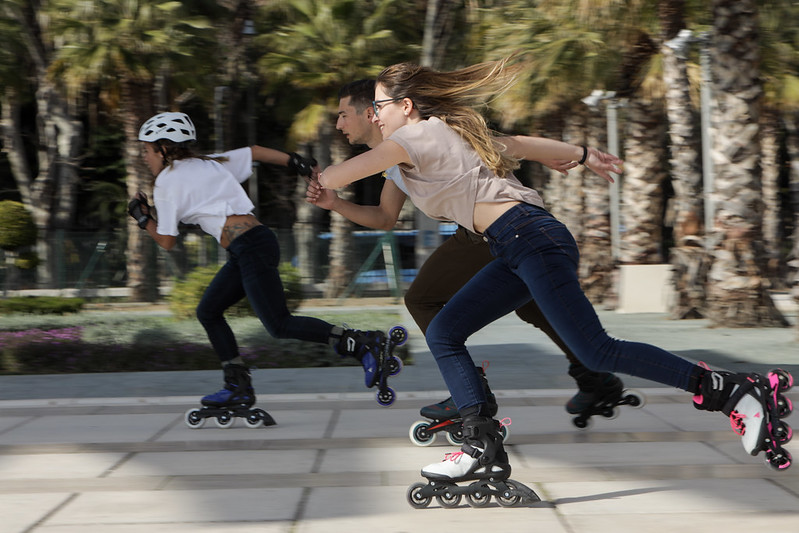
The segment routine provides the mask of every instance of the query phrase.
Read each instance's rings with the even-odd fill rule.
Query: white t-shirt
[[[397,187],[404,193],[409,196],[408,192],[406,187],[400,170],[398,166],[394,165],[385,171],[383,175],[385,179],[389,180],[394,182]]]
[[[175,161],[172,167],[165,168],[156,178],[153,194],[153,199],[158,218],[157,229],[158,234],[178,236],[178,223],[196,224],[219,241],[223,227],[228,216],[250,214],[255,207],[241,185],[252,173],[252,150],[248,147],[217,154],[229,158],[224,162],[219,162],[194,158]]]

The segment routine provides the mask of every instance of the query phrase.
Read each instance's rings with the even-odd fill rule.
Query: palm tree
[[[718,326],[784,326],[788,323],[774,305],[768,293],[769,287],[764,268],[764,250],[762,246],[762,213],[759,123],[763,93],[759,67],[758,9],[756,0],[713,0],[713,29],[710,47],[715,99],[712,115],[714,140],[713,144],[715,213],[713,231],[720,242],[713,251],[713,262],[709,276],[707,316]]]
[[[138,130],[143,121],[154,113],[154,81],[157,73],[167,65],[189,65],[193,67],[178,72],[198,73],[207,72],[209,53],[200,53],[207,44],[202,38],[211,28],[206,18],[185,16],[180,3],[158,0],[97,0],[77,3],[70,0],[53,0],[48,8],[51,16],[53,35],[64,41],[51,68],[56,79],[63,79],[67,87],[75,93],[89,84],[99,84],[109,106],[117,107],[122,118],[125,135],[125,157],[127,168],[127,190],[129,198],[140,190],[150,193],[152,180],[139,155]],[[157,298],[157,277],[152,270],[153,243],[128,220],[128,284],[135,300],[151,301]]]
[[[9,47],[2,52],[17,55],[8,65],[16,65],[19,70],[3,74],[5,89],[2,99],[5,118],[4,139],[10,162],[24,203],[30,208],[40,234],[37,246],[39,255],[44,259],[39,270],[39,282],[47,287],[55,280],[56,250],[54,230],[68,228],[72,221],[77,207],[78,161],[83,141],[83,128],[78,116],[75,103],[60,93],[48,72],[55,53],[53,38],[41,22],[39,1],[10,0],[3,3],[1,13],[17,30],[8,36]],[[20,133],[19,108],[25,87],[21,80],[20,72],[27,72],[34,81],[32,91],[36,105],[38,118],[37,173],[35,177],[25,158],[25,151]]]
[[[338,90],[344,84],[357,79],[376,76],[387,64],[418,57],[418,39],[408,40],[412,30],[405,26],[410,18],[405,3],[394,0],[369,1],[363,0],[293,0],[269,7],[259,14],[259,19],[281,17],[282,22],[270,32],[265,32],[255,40],[265,51],[259,62],[259,70],[272,88],[290,87],[294,101],[302,102],[302,109],[297,110],[290,132],[289,143],[314,142],[317,146],[315,156],[323,166],[341,162],[351,153],[344,140],[333,129]],[[331,244],[328,276],[325,285],[325,297],[339,296],[350,283],[354,269],[352,262],[352,223],[335,213],[331,213]],[[301,210],[295,227],[299,230],[310,225],[311,210]],[[352,194],[350,189],[340,192],[346,197]]]

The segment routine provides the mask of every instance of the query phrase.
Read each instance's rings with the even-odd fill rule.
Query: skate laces
[[[742,436],[746,433],[746,428],[744,420],[746,416],[736,411],[732,411],[730,415],[730,422],[732,430],[738,435]]]
[[[464,451],[460,451],[456,452],[446,453],[442,462],[450,461],[452,462],[456,462],[464,455]]]

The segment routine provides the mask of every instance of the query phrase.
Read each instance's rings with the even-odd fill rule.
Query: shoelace
[[[744,420],[746,416],[736,411],[732,411],[730,415],[730,422],[732,430],[737,434],[741,436],[745,435],[746,428]]]
[[[450,461],[455,462],[465,453],[461,451],[457,452],[446,453],[444,458],[442,462]]]

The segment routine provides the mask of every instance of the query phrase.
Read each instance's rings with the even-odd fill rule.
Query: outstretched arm
[[[509,155],[516,158],[544,162],[554,160],[565,160],[579,162],[583,157],[583,147],[545,138],[526,136],[507,136],[496,139],[505,147],[505,152]],[[623,164],[621,159],[613,155],[602,152],[594,148],[588,148],[583,164],[612,184],[614,181],[610,173],[621,173]]]
[[[349,184],[386,170],[391,167],[403,163],[410,163],[410,159],[405,149],[395,142],[390,140],[385,140],[372,149],[337,165],[332,165],[326,168],[319,176],[319,182],[324,188],[334,189],[343,187]]]
[[[364,206],[339,198],[335,191],[323,188],[316,180],[310,180],[306,194],[306,201],[322,208],[334,211],[357,224],[375,229],[390,230],[395,226],[406,197],[393,181],[385,180],[381,194],[379,206]]]
[[[292,171],[304,176],[316,177],[319,172],[318,164],[315,159],[303,157],[295,153],[288,153],[273,149],[256,145],[251,146],[253,160],[269,164],[284,166],[288,167]]]

